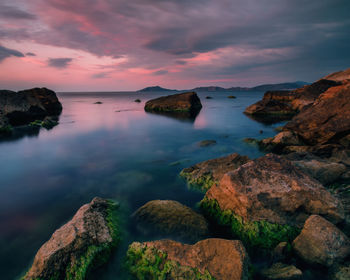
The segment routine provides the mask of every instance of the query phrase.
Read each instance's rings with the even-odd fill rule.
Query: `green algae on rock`
[[[277,246],[281,242],[286,242],[291,243],[300,232],[299,228],[287,225],[282,225],[275,223],[271,223],[267,221],[244,221],[243,218],[238,215],[234,214],[234,212],[230,210],[221,210],[217,201],[204,198],[200,203],[201,208],[207,217],[220,226],[228,227],[229,231],[233,238],[237,238],[241,240],[248,250],[259,248],[263,250],[270,250]]]
[[[247,156],[242,156],[236,153],[226,156],[201,162],[190,167],[184,169],[180,172],[180,176],[186,180],[190,188],[196,189],[201,191],[205,193],[211,186],[219,182],[219,181],[226,172],[232,171],[244,164],[250,160]]]
[[[201,241],[193,245],[182,244],[171,240],[164,240],[141,243],[135,242],[130,245],[127,254],[127,265],[130,272],[138,279],[198,279],[202,280],[223,279],[231,279],[235,280],[242,279],[248,279],[248,274],[249,258],[241,242],[236,240],[228,240],[212,238]]]
[[[50,240],[45,243],[39,250],[36,255],[32,266],[26,275],[22,278],[23,280],[46,279],[56,280],[61,279],[70,279],[81,280],[85,279],[91,270],[107,261],[113,249],[119,244],[120,238],[120,229],[118,225],[118,204],[112,201],[99,198],[94,198],[91,203],[83,205],[74,216],[71,221],[64,225],[53,234]]]

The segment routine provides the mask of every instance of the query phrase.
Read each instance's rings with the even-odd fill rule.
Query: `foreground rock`
[[[137,229],[143,233],[143,234],[152,236],[152,237],[156,236],[172,238],[183,241],[194,242],[209,236],[208,225],[204,217],[186,206],[176,201],[166,200],[155,200],[147,203],[136,211],[132,216],[135,221]]]
[[[215,184],[207,191],[205,198],[201,201],[201,205],[206,214],[219,224],[228,226],[232,234],[238,237],[249,247],[260,247],[264,249],[272,249],[280,242],[284,241],[291,242],[299,232],[305,221],[312,214],[323,215],[333,222],[338,223],[344,220],[343,207],[339,200],[334,197],[318,182],[297,168],[289,161],[277,155],[269,154],[263,157],[248,162],[237,169],[224,175],[219,184]]]
[[[166,96],[161,97],[147,101],[145,105],[145,110],[148,111],[184,111],[188,112],[193,111],[197,111],[201,109],[202,105],[199,98],[195,92],[188,92]]]
[[[136,278],[141,280],[146,279],[209,279],[223,280],[228,279],[233,280],[244,279],[248,279],[248,272],[249,258],[241,242],[236,240],[212,239],[206,239],[192,245],[181,244],[171,240],[166,240],[142,243],[135,242],[131,244],[127,253],[127,257],[130,271]]]
[[[11,133],[13,126],[27,125],[34,121],[41,120],[49,116],[58,116],[62,110],[62,106],[54,92],[45,88],[34,88],[32,89],[16,92],[5,90],[0,90],[0,133]]]
[[[347,236],[331,223],[318,215],[313,215],[307,219],[300,235],[293,241],[293,247],[298,256],[308,263],[313,264],[322,265],[328,267],[332,266],[334,263],[344,260],[350,253],[350,242]]]
[[[273,264],[270,268],[262,270],[261,273],[260,273],[263,279],[274,280],[294,280],[301,279],[302,277],[302,271],[297,268],[293,265],[288,265],[280,263]]]
[[[99,198],[94,198],[91,203],[83,205],[70,221],[55,232],[50,239],[39,250],[36,255],[32,266],[23,279],[27,280],[42,279],[85,279],[88,272],[96,266],[106,261],[113,247],[117,245],[119,241],[119,231],[117,223],[116,210],[117,206],[115,203]]]
[[[330,88],[338,85],[341,83],[331,80],[322,79],[312,84],[305,86],[299,89],[291,91],[270,91],[266,92],[262,100],[246,108],[245,113],[253,117],[258,120],[266,120],[269,122],[276,122],[291,119],[296,114],[311,104],[324,92]]]
[[[236,153],[224,157],[208,160],[194,165],[181,171],[180,176],[186,179],[190,187],[198,189],[204,192],[208,190],[214,183],[218,183],[226,172],[232,171],[244,164],[250,160],[247,156],[242,156]]]

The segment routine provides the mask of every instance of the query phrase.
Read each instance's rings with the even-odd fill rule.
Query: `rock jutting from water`
[[[94,198],[91,202],[82,206],[70,221],[54,232],[51,238],[40,248],[35,257],[32,266],[22,280],[50,279],[53,280],[66,279],[71,279],[80,280],[85,279],[88,273],[94,268],[106,262],[113,248],[118,245],[120,238],[120,230],[118,224],[118,205],[112,201],[99,198]]]
[[[334,223],[338,223],[344,221],[344,211],[341,202],[318,182],[296,167],[289,161],[272,153],[265,156],[248,162],[235,170],[224,175],[219,183],[212,186],[207,192],[200,204],[205,214],[218,224],[228,228],[233,236],[239,238],[249,248],[253,247],[271,250],[279,243],[283,241],[290,242],[298,235],[306,219],[312,214],[318,214],[326,217]]]
[[[249,275],[248,270],[249,262],[249,258],[241,241],[235,240],[228,240],[211,238],[203,240],[193,245],[182,244],[171,240],[165,240],[141,243],[135,242],[130,245],[127,254],[127,261],[130,272],[139,280],[148,279],[194,279],[211,280],[218,279],[243,280],[248,280]]]
[[[232,171],[239,167],[250,160],[247,156],[242,156],[236,153],[226,156],[205,161],[184,169],[181,171],[180,176],[186,179],[189,187],[201,190],[201,191],[205,192],[214,184],[219,182],[225,173]]]
[[[44,88],[34,88],[31,89],[15,92],[7,90],[0,90],[0,134],[11,135],[13,131],[13,127],[24,125],[28,125],[34,122],[38,125],[41,120],[43,123],[43,127],[51,127],[57,124],[57,116],[62,112],[62,106],[57,97],[54,91]],[[49,117],[52,119],[45,119]]]
[[[202,105],[199,98],[195,92],[187,92],[183,93],[166,96],[161,97],[147,101],[145,105],[145,111],[150,112],[184,112],[195,113],[199,111],[202,107]]]
[[[209,234],[208,226],[207,222],[203,216],[195,212],[188,207],[176,201],[166,200],[153,200],[140,207],[132,216],[137,229],[145,235],[166,237],[182,241],[193,242],[206,238]]]

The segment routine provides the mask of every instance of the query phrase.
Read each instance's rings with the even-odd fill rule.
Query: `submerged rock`
[[[165,240],[141,243],[135,242],[130,245],[127,254],[127,259],[130,271],[136,278],[141,280],[146,279],[202,279],[211,280],[228,279],[233,280],[244,279],[248,279],[248,272],[249,258],[242,243],[236,240],[212,239],[205,239],[193,245],[182,244],[171,240]]]
[[[99,198],[94,198],[90,203],[82,206],[70,221],[57,230],[52,236],[39,250],[36,255],[32,266],[28,272],[23,278],[24,280],[45,279],[85,279],[90,270],[106,261],[113,247],[117,246],[120,238],[116,211],[117,203]]]
[[[307,219],[303,228],[300,234],[293,242],[293,247],[298,256],[308,263],[313,264],[322,265],[328,267],[332,266],[334,263],[344,260],[350,253],[350,241],[346,235],[330,222],[323,218],[317,215],[312,215]]]
[[[158,111],[159,112],[192,112],[194,113],[200,111],[202,105],[199,98],[195,92],[188,92],[166,96],[161,97],[147,101],[145,105],[145,111],[150,112]]]
[[[177,240],[194,242],[204,238],[209,235],[208,225],[204,217],[186,206],[176,201],[166,200],[153,200],[140,207],[132,216],[136,224],[137,229],[146,235],[166,237],[176,238]]]
[[[186,179],[190,187],[202,190],[204,192],[208,190],[214,183],[218,183],[226,172],[232,171],[239,167],[250,160],[247,156],[242,156],[236,153],[226,156],[222,157],[205,161],[184,169],[181,171],[180,176]]]
[[[206,147],[215,145],[217,143],[216,140],[203,140],[199,142],[198,145],[200,147]]]
[[[262,270],[260,274],[264,278],[262,279],[275,280],[294,280],[301,279],[302,277],[302,271],[294,266],[295,265],[290,265],[279,263],[273,264],[270,268]]]
[[[299,232],[305,221],[311,214],[321,214],[335,223],[341,222],[344,218],[343,207],[339,200],[334,197],[318,182],[296,167],[289,161],[277,155],[269,154],[263,157],[250,161],[237,169],[224,175],[219,184],[215,184],[207,191],[205,198],[201,201],[201,205],[206,214],[219,224],[228,226],[232,234],[240,238],[249,247],[260,247],[264,249],[272,249],[280,242],[284,241],[291,242]]]

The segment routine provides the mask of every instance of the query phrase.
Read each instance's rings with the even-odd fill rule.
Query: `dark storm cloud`
[[[168,71],[166,70],[159,70],[154,72],[153,71],[153,75],[164,75],[168,73]]]
[[[24,57],[23,53],[20,52],[16,50],[8,48],[5,47],[0,45],[0,62],[1,62],[5,59],[12,56],[17,57]]]
[[[70,65],[68,64],[74,59],[70,58],[49,58],[48,61],[48,66],[61,69],[66,68]]]
[[[22,19],[27,20],[33,20],[37,18],[36,16],[32,14],[12,6],[8,6],[3,4],[0,4],[0,18],[6,18],[20,20]]]
[[[25,54],[27,55],[25,56],[36,56],[36,54],[31,52],[29,52]]]
[[[350,67],[350,38],[349,34],[350,26],[349,12],[350,8],[350,1],[346,0],[292,0],[219,0],[136,0],[132,1],[122,0],[39,0],[27,5],[29,11],[19,10],[24,13],[32,14],[42,23],[38,29],[20,27],[12,28],[0,28],[0,38],[19,40],[29,38],[38,43],[87,51],[98,56],[109,56],[114,58],[127,57],[126,61],[117,66],[121,68],[141,67],[154,70],[165,67],[169,69],[172,65],[182,66],[179,75],[197,75],[197,79],[224,78],[242,74],[254,76],[265,71],[282,78],[314,80],[325,73]],[[186,60],[203,53],[214,52],[220,57],[222,48],[230,49],[232,55],[226,54],[225,59],[215,59],[211,65],[194,65]],[[70,61],[55,67],[65,68]],[[0,14],[0,19],[7,16]],[[12,10],[11,15],[17,14]]]

